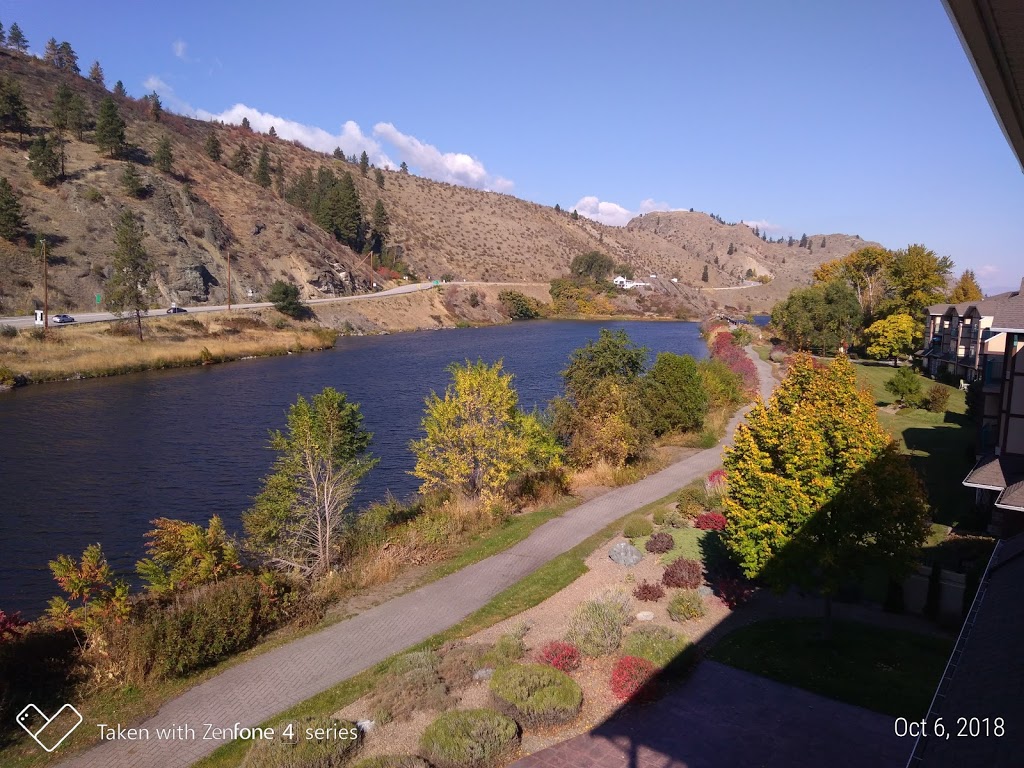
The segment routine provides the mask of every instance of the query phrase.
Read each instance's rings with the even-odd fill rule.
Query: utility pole
[[[43,266],[44,296],[44,333],[48,328],[49,319],[48,308],[48,260],[46,250],[46,242],[45,238],[41,238],[41,246]]]

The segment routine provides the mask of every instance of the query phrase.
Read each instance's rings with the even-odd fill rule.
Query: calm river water
[[[372,451],[381,461],[364,481],[356,503],[361,506],[390,492],[402,498],[414,493],[418,482],[408,474],[414,463],[407,444],[418,436],[424,398],[433,390],[442,392],[449,378],[445,369],[452,361],[504,359],[525,408],[542,407],[560,392],[560,375],[572,350],[597,337],[601,327],[622,328],[654,354],[663,350],[702,358],[707,353],[696,324],[655,322],[530,322],[498,327],[409,333],[389,336],[342,338],[332,351],[26,388],[0,395],[0,609],[37,615],[57,590],[46,563],[62,553],[78,556],[89,543],[100,542],[114,568],[128,576],[143,553],[143,536],[153,518],[163,516],[201,522],[218,513],[232,531],[240,531],[240,518],[275,457],[267,447],[268,429],[284,428],[287,409],[299,394],[308,397],[331,385],[361,404],[365,426],[374,433]]]

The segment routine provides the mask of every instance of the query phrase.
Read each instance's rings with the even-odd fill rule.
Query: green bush
[[[300,319],[309,315],[309,309],[301,302],[298,286],[277,279],[272,285],[267,295],[267,300],[273,303],[275,308],[280,312],[291,317]]]
[[[693,589],[683,589],[672,596],[667,607],[670,618],[675,621],[680,622],[691,619],[697,619],[703,617],[706,613],[706,607],[702,597]]]
[[[640,627],[628,634],[623,642],[622,655],[642,658],[647,660],[659,667],[663,667],[680,654],[688,645],[686,638],[675,635],[670,629],[655,625]]]
[[[735,373],[720,359],[709,358],[699,362],[697,367],[708,401],[709,407],[726,407],[741,404],[744,400],[742,378],[739,374]]]
[[[926,407],[928,411],[938,413],[944,413],[947,408],[951,390],[947,387],[938,383],[933,383],[928,389],[926,395]]]
[[[564,723],[574,718],[578,713],[582,704],[583,694],[579,685],[566,673],[547,665],[539,664],[512,665],[496,670],[490,682],[490,692],[499,710],[513,718],[525,727],[531,727]]]
[[[313,718],[301,721],[292,721],[275,730],[278,738],[271,740],[257,739],[243,761],[241,768],[340,768],[347,765],[359,745],[359,734],[354,723],[330,718]]]
[[[352,765],[351,768],[430,768],[429,764],[421,757],[410,755],[384,755],[364,759]]]
[[[388,721],[409,719],[416,711],[433,710],[443,710],[451,707],[454,702],[439,674],[439,659],[432,651],[410,653],[396,659],[389,670],[378,682],[368,697],[368,705],[375,719]]]
[[[663,352],[658,354],[654,364],[643,377],[641,397],[650,420],[650,427],[656,436],[675,431],[696,431],[702,428],[708,408],[708,398],[695,361],[692,356]]]
[[[499,293],[498,298],[511,320],[524,319],[532,319],[540,316],[539,302],[517,291],[509,290],[504,290]]]
[[[623,534],[626,538],[635,539],[653,534],[653,525],[650,521],[643,517],[636,516],[630,518],[625,522]]]
[[[584,655],[593,657],[612,653],[617,650],[621,642],[623,629],[632,619],[632,603],[628,595],[620,592],[608,592],[598,598],[582,603],[576,610],[571,618],[566,638],[579,648]]]
[[[653,521],[655,525],[664,525],[666,516],[668,510],[663,506],[659,506],[653,513]]]
[[[492,649],[485,654],[484,659],[485,663],[498,667],[517,661],[523,657],[526,650],[523,638],[525,631],[515,631],[501,635]]]
[[[275,628],[281,617],[277,609],[280,586],[248,574],[205,585],[189,592],[177,594],[168,606],[147,600],[136,604],[127,622],[106,626],[103,631],[110,659],[124,668],[128,681],[136,682],[184,676],[249,647],[264,634]]]
[[[495,711],[486,709],[456,710],[443,714],[427,727],[420,740],[420,747],[423,755],[435,768],[488,768],[499,765],[511,755],[518,744],[519,734],[515,721]]]
[[[884,387],[888,392],[894,395],[901,404],[911,407],[917,407],[921,402],[921,378],[909,368],[901,368],[890,378],[885,382]]]

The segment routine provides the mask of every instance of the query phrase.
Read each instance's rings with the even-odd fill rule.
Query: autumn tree
[[[265,188],[270,188],[272,181],[268,147],[263,143],[259,153],[253,178],[258,185]]]
[[[647,412],[652,431],[657,436],[676,431],[693,431],[702,428],[708,409],[708,398],[694,358],[688,355],[682,356],[666,352],[658,353],[654,365],[643,375],[641,390],[643,404]]]
[[[211,131],[206,138],[204,146],[204,150],[211,159],[216,162],[220,162],[222,154],[222,150],[220,142],[216,134],[216,131]]]
[[[947,283],[953,267],[953,261],[947,256],[940,257],[922,245],[915,244],[894,253],[886,271],[888,294],[880,309],[882,314],[906,314],[916,318],[921,318],[929,305],[945,302]]]
[[[6,177],[0,177],[0,237],[9,241],[14,241],[24,232],[25,224],[18,198]]]
[[[893,258],[892,252],[878,247],[868,246],[839,259],[826,262],[815,269],[813,275],[815,282],[828,283],[838,280],[846,281],[854,290],[861,308],[867,317],[872,316],[878,303],[882,298],[886,289],[886,271]]]
[[[879,424],[873,395],[858,386],[852,364],[843,356],[820,368],[808,355],[791,357],[789,373],[766,404],[758,401],[735,433],[733,446],[725,449],[724,462],[728,475],[728,490],[725,502],[727,525],[722,534],[726,547],[748,578],[762,578],[781,590],[793,585],[818,589],[825,599],[826,620],[831,616],[831,598],[848,580],[856,580],[870,564],[896,577],[906,572],[926,534],[928,509],[921,483],[887,432]]]
[[[108,620],[122,620],[127,617],[129,608],[127,583],[117,578],[103,553],[99,543],[87,546],[78,561],[67,555],[62,555],[48,564],[58,584],[72,602],[62,597],[54,597],[49,602],[47,612],[48,619],[56,626],[73,629],[83,628],[87,635],[100,627]]]
[[[363,428],[359,404],[349,402],[345,394],[329,387],[307,400],[301,396],[289,409],[286,432],[272,431],[269,446],[279,454],[252,508],[242,515],[249,547],[264,554],[275,565],[313,577],[328,574],[337,560],[341,535],[351,518],[349,507],[359,482],[377,462],[367,453],[372,435]]]
[[[982,300],[984,296],[973,270],[967,269],[962,274],[954,286],[949,297],[949,303],[955,303],[974,302]]]
[[[95,141],[100,151],[105,153],[110,157],[115,157],[123,151],[126,142],[125,135],[125,123],[121,117],[115,101],[112,97],[105,97],[100,105],[95,130]]]
[[[161,517],[152,521],[154,528],[145,534],[147,557],[136,564],[136,571],[152,594],[165,594],[178,590],[191,588],[219,580],[240,570],[240,555],[238,545],[228,536],[220,516],[213,516],[205,529],[199,524]]]
[[[472,363],[449,365],[452,381],[441,398],[434,392],[426,399],[426,412],[421,425],[426,436],[410,445],[417,458],[412,474],[422,481],[421,492],[444,490],[487,501],[504,496],[511,481],[526,474],[556,469],[560,463],[560,451],[552,435],[541,423],[536,414],[524,414],[518,407],[518,396],[512,385],[512,375],[504,372],[500,360],[491,366],[481,361]]]
[[[898,364],[898,356],[903,355],[910,355],[913,351],[915,337],[921,333],[918,327],[921,323],[905,313],[890,315],[875,322],[865,330],[866,351],[869,356],[878,359],[891,359],[895,368]]]
[[[153,163],[157,169],[166,174],[171,174],[173,169],[173,152],[169,136],[163,135],[160,140],[153,156]]]
[[[42,61],[47,64],[56,68],[58,64],[59,55],[58,44],[55,38],[51,37],[45,45],[42,58]]]
[[[104,73],[99,61],[97,60],[92,63],[89,71],[88,78],[91,81],[101,86],[105,87],[105,78]]]
[[[153,267],[143,245],[145,233],[140,222],[129,209],[121,213],[115,234],[116,249],[113,256],[113,273],[107,285],[107,305],[119,318],[127,314],[135,316],[139,341],[143,341],[142,316],[147,313],[154,294],[151,284]]]

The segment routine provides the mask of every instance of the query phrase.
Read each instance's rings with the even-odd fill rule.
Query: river
[[[529,321],[506,326],[341,338],[333,350],[204,367],[140,373],[121,377],[31,386],[0,395],[0,609],[36,616],[58,590],[46,564],[61,553],[78,557],[87,544],[100,541],[114,569],[131,577],[152,518],[169,517],[204,523],[214,514],[221,515],[230,531],[240,532],[240,518],[275,457],[267,447],[268,430],[284,428],[287,410],[299,394],[308,397],[331,385],[361,404],[365,427],[374,433],[371,450],[381,461],[363,482],[355,505],[362,506],[390,492],[401,498],[414,494],[418,482],[408,474],[414,463],[408,442],[418,436],[425,398],[432,391],[442,392],[448,381],[447,367],[452,361],[504,359],[524,408],[542,407],[561,390],[560,374],[573,350],[598,336],[600,327],[622,328],[654,354],[665,351],[704,357],[707,351],[695,323],[652,322]]]

